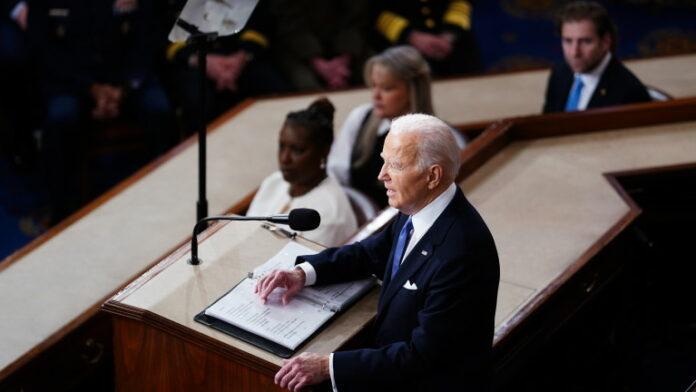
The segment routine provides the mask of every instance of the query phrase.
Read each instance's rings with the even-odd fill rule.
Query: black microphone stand
[[[191,258],[188,260],[189,264],[196,265],[200,264],[202,260],[198,259],[198,246],[197,235],[207,226],[208,222],[217,220],[236,221],[263,221],[280,224],[288,224],[292,230],[298,230],[303,231],[316,229],[320,224],[320,215],[316,210],[300,208],[291,210],[288,215],[277,215],[261,217],[259,216],[248,216],[228,215],[207,217],[200,220],[194,225],[191,241]],[[289,238],[294,238],[294,233],[289,235]]]
[[[207,227],[208,222],[221,220],[232,221],[268,221],[274,223],[288,223],[276,220],[271,217],[235,216],[226,215],[224,216],[213,216],[204,218],[198,221],[194,227],[191,240],[191,258],[187,261],[192,265],[198,265],[203,261],[198,256],[198,246],[197,235]]]
[[[204,230],[207,226],[208,222],[221,220],[234,221],[250,221],[254,220],[256,221],[261,220],[257,217],[235,216],[213,216],[209,217],[206,217],[198,221],[194,226],[191,241],[191,258],[187,261],[192,265],[198,265],[203,261],[198,258],[198,246],[197,235]]]
[[[179,18],[176,23],[190,34],[187,42],[197,48],[199,77],[200,105],[200,112],[198,128],[199,164],[199,189],[197,205],[197,222],[196,227],[208,214],[208,204],[206,196],[206,147],[207,115],[206,111],[207,81],[207,57],[209,45],[219,36],[217,32],[206,33],[202,32],[195,26]]]

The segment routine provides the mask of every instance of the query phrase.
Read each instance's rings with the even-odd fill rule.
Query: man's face
[[[585,73],[592,70],[597,67],[610,48],[611,44],[611,38],[609,33],[602,37],[598,36],[593,22],[589,20],[580,20],[578,21],[571,21],[563,23],[561,30],[562,45],[565,59],[570,68],[577,73]]]
[[[419,170],[417,163],[417,145],[419,136],[413,133],[401,134],[396,134],[389,133],[386,138],[382,153],[384,163],[379,174],[378,179],[383,182],[387,190],[388,204],[405,214],[411,215],[425,206],[429,201],[428,175],[426,170]]]

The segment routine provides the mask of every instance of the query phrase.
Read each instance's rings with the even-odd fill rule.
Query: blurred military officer
[[[158,25],[153,0],[30,0],[29,29],[30,40],[39,58],[45,102],[45,119],[43,128],[42,153],[45,166],[54,222],[60,220],[78,206],[76,171],[79,167],[83,144],[93,130],[94,120],[100,121],[123,117],[134,120],[145,132],[146,143],[151,157],[163,152],[172,138],[171,113],[169,101],[157,77],[156,64],[163,53],[163,27]]]

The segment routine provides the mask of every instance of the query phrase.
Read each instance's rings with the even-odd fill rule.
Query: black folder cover
[[[224,321],[205,315],[205,309],[194,317],[194,320],[207,326],[256,346],[262,349],[270,352],[282,358],[288,358],[293,355],[295,351],[289,349],[281,345],[255,334],[232,325]]]
[[[318,329],[294,350],[288,348],[270,340],[211,316],[205,314],[205,309],[194,317],[195,321],[234,337],[272,353],[282,358],[290,358],[297,350],[323,330],[339,314],[344,312],[358,300],[367,294],[370,290],[366,290],[359,295],[353,298],[348,302],[344,306],[339,312],[334,313],[332,317]],[[230,291],[237,287],[235,286]]]

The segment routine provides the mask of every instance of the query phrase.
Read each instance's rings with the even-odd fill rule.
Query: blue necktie
[[[580,77],[576,76],[567,101],[565,109],[566,112],[577,111],[580,98],[584,85]]]
[[[393,279],[397,272],[401,263],[401,260],[403,256],[412,233],[413,227],[412,222],[410,216],[402,228],[398,237],[396,247],[394,251],[392,263],[392,268],[391,279]]]

